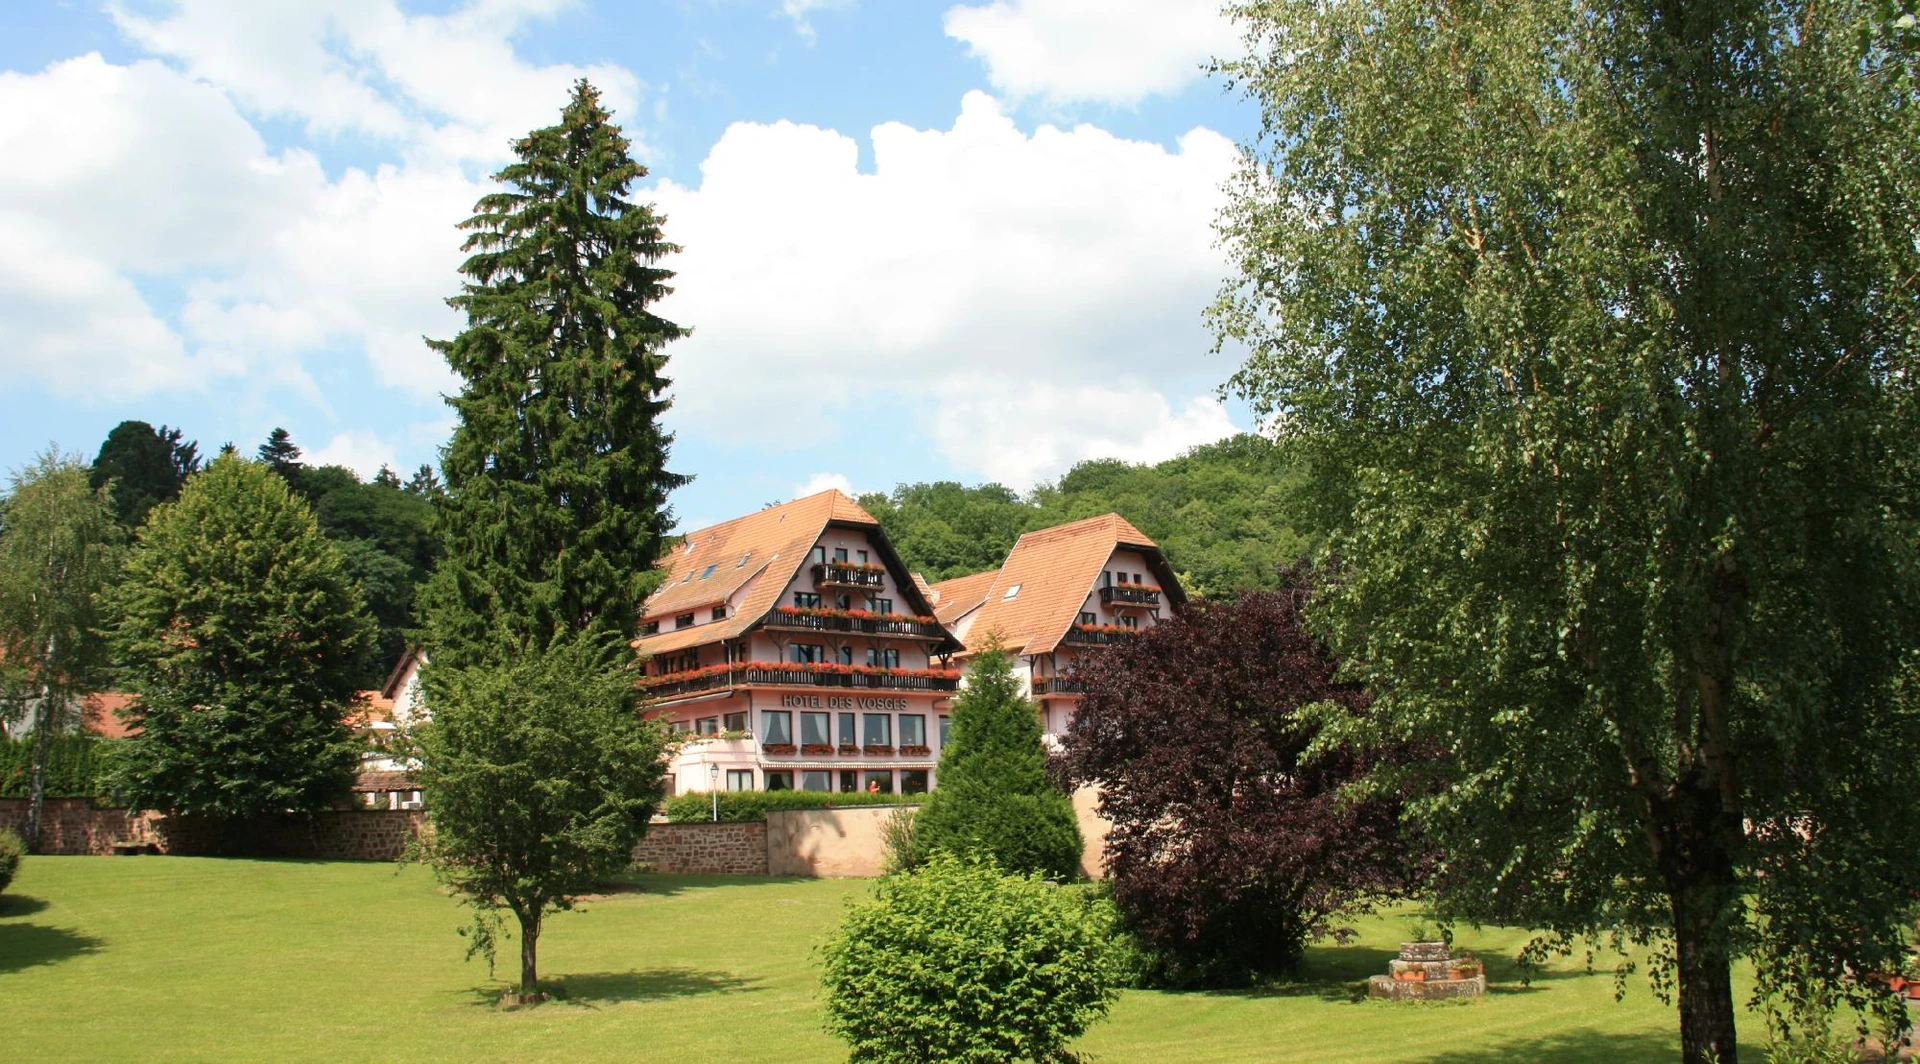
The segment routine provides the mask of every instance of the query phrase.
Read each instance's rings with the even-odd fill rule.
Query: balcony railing
[[[1083,680],[1058,677],[1039,678],[1033,681],[1033,694],[1037,697],[1052,695],[1076,695],[1085,693],[1086,685]]]
[[[1160,592],[1158,588],[1134,584],[1120,584],[1100,588],[1100,599],[1102,604],[1112,607],[1128,607],[1132,606],[1152,608],[1158,608],[1160,604]]]
[[[765,623],[767,627],[816,631],[843,632],[921,638],[941,638],[947,633],[937,621],[898,615],[882,615],[860,616],[852,613],[806,612],[782,608],[774,611],[767,616]]]
[[[644,680],[641,686],[650,698],[668,698],[705,691],[756,685],[822,687],[945,692],[957,690],[958,674],[948,670],[866,670],[847,671],[796,664],[750,662],[727,666],[713,666],[688,674],[669,674]]]
[[[852,563],[830,562],[822,564],[815,564],[812,569],[815,584],[825,586],[841,586],[865,589],[883,589],[885,585],[885,567]]]
[[[1118,645],[1136,638],[1139,634],[1137,629],[1114,626],[1074,625],[1064,636],[1064,642],[1074,644],[1101,645]]]
[[[660,678],[658,682],[650,682],[643,685],[649,697],[660,698],[672,697],[709,690],[727,688],[733,685],[728,673],[701,675],[676,680],[672,675]]]

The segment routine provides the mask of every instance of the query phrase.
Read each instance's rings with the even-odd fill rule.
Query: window
[[[694,571],[690,568],[683,578],[682,583],[690,582],[694,575]]]
[[[747,661],[747,647],[743,642],[729,643],[726,647],[727,659],[729,663],[738,663]]]
[[[754,789],[753,773],[752,769],[742,770],[729,768],[726,772],[726,791],[750,791]]]
[[[904,795],[924,794],[928,792],[929,786],[929,771],[924,769],[910,769],[901,771],[901,784],[900,793]]]
[[[724,730],[736,732],[746,731],[748,727],[748,714],[744,712],[736,712],[723,715],[722,721]]]
[[[669,723],[669,732],[676,734],[682,734],[691,732],[692,726],[689,722],[685,721],[676,720]]]
[[[889,598],[869,596],[867,600],[867,608],[872,612],[880,614],[892,614],[894,605],[893,601]]]
[[[849,553],[847,548],[841,547],[833,550],[834,561],[840,563],[845,563],[849,561]]]
[[[701,735],[712,735],[717,734],[719,727],[719,717],[705,717],[697,720],[696,725],[696,732]]]
[[[748,553],[743,554],[739,562],[737,563],[736,568],[743,568],[747,562],[751,557],[751,551],[747,552]]]
[[[765,775],[765,791],[784,791],[793,789],[792,773],[788,771],[767,771]]]
[[[812,552],[813,558],[816,564],[824,564],[826,560],[826,548],[823,546],[815,546]]]
[[[938,719],[938,734],[940,745],[943,747],[948,744],[951,730],[951,722],[949,716],[945,715],[941,715]]]
[[[658,621],[651,621],[643,624],[642,629],[642,635],[651,635],[658,634],[660,626]]]
[[[853,648],[849,646],[843,646],[838,649],[838,655],[839,663],[843,665],[851,665],[853,662]]]
[[[819,608],[821,604],[821,598],[818,593],[808,592],[794,592],[794,607],[799,608]]]
[[[865,550],[860,550],[856,552],[857,556],[857,560],[860,564],[864,565],[869,563],[869,552]]]
[[[700,667],[698,650],[694,649],[666,658],[662,670],[668,672],[691,671]]]
[[[832,791],[832,773],[828,771],[802,771],[800,790],[823,793]]]
[[[1077,623],[1084,625],[1093,625],[1097,624],[1097,618],[1095,613],[1091,612],[1080,612]]]
[[[766,744],[791,744],[791,711],[763,711],[763,739]]]
[[[924,715],[912,714],[903,714],[897,719],[901,746],[926,746],[925,719]]]
[[[887,714],[863,714],[863,743],[869,746],[891,746],[892,718]]]
[[[723,605],[714,607],[711,614],[711,620],[716,622],[726,619],[728,612],[727,607]]]
[[[838,715],[840,743],[842,745],[858,745],[858,739],[856,731],[856,718],[854,713],[842,713]]]
[[[711,577],[718,567],[717,563],[707,566],[702,573],[700,579],[705,580]]]
[[[795,663],[823,663],[826,659],[824,648],[817,644],[804,644],[796,643],[790,645],[790,660]]]
[[[869,648],[867,652],[867,665],[876,667],[899,668],[899,650],[893,649]]]
[[[1013,600],[1017,595],[1021,588],[1022,584],[1014,584],[1008,588],[1002,600]]]
[[[678,615],[675,619],[675,629],[681,629],[692,626],[695,622],[695,615],[692,613]]]
[[[852,596],[848,594],[841,594],[836,597],[835,603],[836,608],[843,610],[848,610],[852,609]]]
[[[865,780],[863,790],[869,793],[894,794],[893,781],[893,773],[889,771],[867,771],[863,773]]]
[[[822,712],[802,712],[801,717],[801,743],[824,745],[831,743],[830,730],[830,714]]]
[[[1110,571],[1104,571],[1102,575],[1102,587],[1112,586],[1113,582],[1113,573]]]
[[[1130,628],[1137,628],[1138,624],[1138,618],[1134,615],[1130,613],[1122,615],[1119,619],[1120,623],[1125,627]]]
[[[858,772],[853,770],[841,770],[839,774],[839,790],[843,793],[853,793],[858,791]]]

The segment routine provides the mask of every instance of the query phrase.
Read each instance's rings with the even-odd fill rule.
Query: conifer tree
[[[183,431],[163,425],[158,429],[143,421],[127,420],[114,427],[103,442],[90,471],[90,484],[97,489],[111,484],[113,507],[120,522],[126,529],[137,529],[153,506],[176,498],[187,477],[200,468],[197,442],[182,440]]]
[[[357,765],[357,750],[346,720],[357,673],[373,634],[356,585],[346,575],[339,552],[323,534],[308,506],[267,466],[224,454],[207,469],[189,480],[178,501],[154,509],[112,598],[117,619],[109,635],[137,700],[131,718],[140,730],[124,753],[124,785],[133,806],[203,816],[235,823],[265,812],[324,809],[347,792]]]
[[[1040,872],[1060,880],[1077,876],[1084,845],[1069,799],[1049,781],[1037,707],[1021,693],[1007,653],[993,646],[968,667],[965,690],[955,699],[951,713],[952,732],[939,761],[937,784],[913,820],[906,864],[915,868],[936,852],[943,850],[965,858],[988,857],[1004,871],[1017,874]]]
[[[300,459],[302,455],[301,449],[292,442],[288,430],[282,427],[275,427],[270,433],[268,439],[257,449],[257,458],[297,490],[300,486],[300,475],[303,469]]]
[[[689,479],[666,470],[671,435],[658,423],[667,408],[664,346],[685,330],[651,312],[673,274],[656,264],[678,248],[663,238],[661,217],[625,197],[644,173],[595,90],[583,80],[576,85],[558,125],[535,130],[513,146],[518,159],[495,175],[504,188],[481,199],[469,221],[463,291],[448,303],[467,314],[467,326],[454,340],[433,342],[465,384],[450,401],[460,420],[442,461],[448,495],[441,506],[448,550],[428,591],[429,641],[438,664],[455,664],[517,645],[539,650],[566,632],[593,629],[631,636],[670,519],[667,494]]]

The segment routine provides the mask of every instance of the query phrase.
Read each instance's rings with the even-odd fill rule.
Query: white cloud
[[[854,0],[780,0],[779,13],[791,21],[797,34],[807,43],[812,44],[816,39],[816,32],[808,17],[812,11],[842,9],[853,6]]]
[[[673,348],[677,419],[685,430],[767,440],[792,428],[795,395],[834,420],[885,430],[912,428],[911,418],[938,416],[936,442],[959,469],[1027,484],[1093,452],[1158,458],[1231,430],[1223,413],[1184,406],[1184,397],[1206,390],[1228,371],[1200,359],[1211,343],[1199,318],[1224,273],[1210,228],[1237,153],[1225,136],[1198,128],[1181,137],[1176,150],[1116,137],[1092,126],[1022,133],[985,94],[972,93],[950,130],[918,130],[891,123],[873,130],[873,173],[858,172],[856,142],[838,132],[786,123],[732,125],[706,158],[697,190],[662,182],[657,194],[670,237],[687,248],[674,262],[677,289],[661,312],[696,329]],[[1088,397],[1087,417],[1068,423],[1038,419],[1068,412],[1078,396]],[[1061,433],[1097,440],[1106,451],[1090,452]],[[977,415],[981,428],[966,432],[958,419]],[[1055,397],[1043,412],[1032,404],[1036,393]],[[890,407],[873,399],[890,391],[903,405]],[[988,415],[1023,410],[1036,418]]]
[[[352,469],[364,480],[370,480],[379,470],[382,465],[393,466],[396,460],[395,448],[370,432],[355,431],[335,435],[327,444],[315,451],[303,455],[303,462],[308,465],[339,465]]]
[[[1053,103],[1092,102],[1133,105],[1150,95],[1176,93],[1201,76],[1208,59],[1236,54],[1241,48],[1237,31],[1221,12],[1222,0],[997,0],[980,6],[954,6],[944,14],[944,32],[967,45],[970,54],[986,63],[990,84],[1010,97],[1039,97]]]
[[[813,474],[808,480],[794,489],[793,498],[802,498],[832,489],[836,489],[850,496],[855,494],[850,479],[843,474],[822,472]]]

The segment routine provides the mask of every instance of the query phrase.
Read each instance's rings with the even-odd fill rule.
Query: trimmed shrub
[[[48,798],[106,798],[112,794],[115,760],[125,740],[110,740],[75,734],[54,736],[48,756],[45,793]],[[30,794],[33,748],[32,739],[13,740],[0,738],[0,798],[27,798]]]
[[[0,829],[0,893],[4,893],[14,877],[26,852],[25,843],[19,835],[10,829]]]
[[[1023,873],[1036,871],[1060,880],[1077,878],[1084,845],[1069,798],[1049,780],[1037,707],[1022,695],[1007,654],[993,647],[969,668],[966,687],[951,709],[952,734],[939,759],[938,786],[927,798],[907,840],[909,866],[920,866],[936,851],[989,859],[1003,869]]]
[[[966,862],[943,851],[929,857],[916,873],[883,878],[869,901],[854,906],[824,949],[827,1030],[850,1044],[850,1061],[875,1062],[1059,1060],[1067,1043],[1103,1017],[1118,994],[1120,953],[1116,948],[1117,916],[1097,892],[1051,884],[1038,875],[1007,875],[985,862]]]
[[[878,806],[896,806],[919,803],[925,800],[925,795],[892,795],[861,792],[842,793],[785,790],[720,792],[719,819],[724,822],[755,821],[765,820],[768,813],[775,810]],[[711,793],[692,792],[675,796],[667,801],[665,807],[668,820],[675,823],[708,821],[714,818]]]

